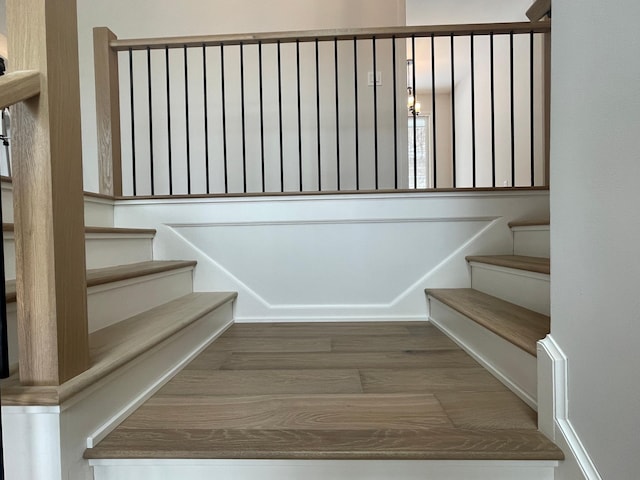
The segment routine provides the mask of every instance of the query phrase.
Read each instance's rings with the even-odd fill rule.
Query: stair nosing
[[[84,226],[85,234],[107,233],[110,234],[145,234],[153,236],[157,233],[156,229],[134,228],[111,227],[91,226]],[[2,226],[3,232],[14,232],[14,223],[3,223]]]
[[[515,310],[516,318],[520,318],[521,313],[536,318],[542,321],[550,322],[550,317],[545,315],[474,289],[468,288],[460,289],[426,289],[425,293],[444,304],[512,344],[535,357],[537,355],[536,340],[532,345],[530,341],[526,341],[520,338],[515,338],[505,333],[503,329],[497,328],[495,324],[485,320],[481,315],[466,308],[448,298],[443,292],[461,291],[459,292],[473,292],[474,296],[490,300],[493,303],[499,304],[511,310]],[[495,315],[504,315],[501,313],[497,314],[494,312]]]
[[[204,316],[224,305],[235,300],[237,296],[237,292],[196,292],[184,296],[131,317],[90,334],[90,349],[93,363],[89,369],[59,386],[24,386],[19,384],[18,372],[2,383],[2,405],[28,405],[51,406],[59,405],[155,347]],[[178,319],[154,335],[148,336],[135,348],[128,348],[122,352],[122,336],[115,335],[110,344],[119,348],[112,348],[110,353],[101,352],[101,345],[95,345],[96,340],[112,331],[127,329],[127,335],[131,335],[131,326],[137,326],[140,331],[144,325],[150,323],[159,310],[170,308],[179,309],[184,301],[210,297],[210,302],[187,315],[183,313],[172,312]]]
[[[519,255],[471,255],[465,257],[466,261],[491,265],[518,270],[528,271],[541,274],[550,275],[550,263],[548,258],[544,257],[538,257]],[[541,264],[540,260],[546,260],[547,262]],[[531,260],[535,258],[535,262]]]
[[[146,276],[185,268],[192,268],[196,266],[197,261],[180,261],[150,260],[152,261],[139,262],[133,263],[87,270],[87,288]],[[10,279],[5,281],[5,296],[7,304],[16,302],[16,283],[15,279]],[[124,272],[118,270],[126,269]]]

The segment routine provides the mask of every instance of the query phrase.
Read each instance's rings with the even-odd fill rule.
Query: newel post
[[[58,385],[86,370],[89,364],[84,228],[84,208],[81,139],[76,0],[7,0],[7,20],[12,70],[35,70],[40,72],[41,87],[40,95],[16,105],[13,111],[13,181],[20,380],[25,385]]]
[[[115,34],[105,27],[97,27],[93,29],[94,50],[95,86],[97,129],[99,172],[99,189],[102,194],[118,196],[122,195],[121,152],[121,142],[118,63],[117,52],[110,47],[110,41],[118,39]]]

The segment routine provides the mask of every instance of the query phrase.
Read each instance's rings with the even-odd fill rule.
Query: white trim
[[[158,378],[143,391],[126,404],[123,408],[112,416],[103,424],[91,434],[87,437],[86,444],[87,448],[92,448],[103,439],[125,419],[156,392],[205,349],[217,338],[221,335],[235,322],[231,318],[228,322],[222,325],[210,335],[205,338],[192,352]]]
[[[546,338],[538,342],[538,347],[548,356],[552,363],[553,393],[553,409],[556,429],[561,433],[586,480],[603,480],[569,419],[568,398],[568,358],[550,334]]]
[[[446,460],[257,460],[253,459],[223,460],[203,460],[199,459],[167,460],[139,459],[141,460],[90,460],[96,480],[112,480],[120,478],[145,478],[149,480],[168,480],[178,478],[185,480],[208,480],[214,478],[233,478],[237,480],[298,480],[302,478],[312,480],[351,480],[356,479],[387,480],[394,478],[405,480],[423,480],[427,478],[457,480],[468,480],[472,478],[476,480],[516,479],[523,480],[553,480],[558,461],[506,461],[488,460],[484,461]]]
[[[480,221],[493,222],[501,217],[488,216],[486,217],[420,217],[398,218],[354,218],[338,219],[306,220],[302,219],[298,220],[248,221],[228,222],[184,223],[166,223],[167,226],[173,228],[202,228],[213,227],[276,226],[307,225],[377,224],[421,223],[436,223],[471,222]]]
[[[367,194],[361,193],[346,194],[342,193],[314,195],[310,194],[302,195],[247,196],[193,198],[195,197],[183,198],[177,197],[168,199],[164,198],[142,199],[131,198],[115,200],[114,206],[129,205],[144,205],[148,204],[159,205],[197,203],[201,204],[212,203],[250,203],[311,201],[320,199],[329,200],[386,200],[390,198],[418,199],[425,198],[449,198],[453,197],[464,198],[518,197],[527,196],[549,196],[549,190],[512,190],[506,189],[502,191],[467,191],[445,192],[439,191],[433,192],[371,193]]]

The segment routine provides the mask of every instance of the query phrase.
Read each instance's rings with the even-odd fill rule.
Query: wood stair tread
[[[236,298],[237,292],[207,292],[205,293],[192,293],[89,334],[91,365],[88,370],[59,386],[21,386],[17,372],[1,383],[2,405],[59,405],[76,394],[143,354],[208,313]]]
[[[87,287],[91,287],[104,284],[125,280],[168,271],[192,267],[196,265],[197,261],[147,261],[135,263],[87,270]],[[6,299],[7,303],[16,302],[16,287],[15,280],[9,280],[5,281]]]
[[[550,274],[550,258],[537,257],[518,255],[472,255],[465,258],[469,262],[474,262],[487,264],[509,268],[545,274]]]
[[[530,220],[513,221],[508,223],[509,228],[519,227],[540,226],[549,226],[550,224],[549,219],[532,219]]]
[[[544,315],[473,289],[467,288],[460,289],[430,289],[424,290],[427,294],[467,317],[518,347],[534,356],[537,356],[536,344],[538,340],[542,339],[550,332],[550,317]]]
[[[157,233],[155,229],[133,228],[110,227],[92,226],[84,226],[85,234],[96,234],[100,233],[111,234],[139,234],[154,235]],[[14,232],[14,223],[3,223],[3,232]]]

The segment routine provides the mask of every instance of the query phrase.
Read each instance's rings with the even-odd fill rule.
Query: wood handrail
[[[551,10],[551,0],[536,0],[526,12],[527,17],[533,22],[536,22],[542,19],[546,16],[550,14]]]
[[[38,95],[40,92],[40,75],[38,71],[32,70],[18,71],[12,72],[0,77],[0,109],[5,108]]]
[[[378,38],[383,39],[418,37],[443,36],[454,36],[520,33],[545,33],[551,30],[549,23],[534,24],[527,22],[513,23],[474,24],[367,28],[279,32],[244,34],[194,36],[113,40],[108,43],[113,51],[153,49],[163,49],[167,47],[191,47],[250,44],[261,43],[265,44],[281,42],[288,43],[298,41],[302,42],[364,39]]]

